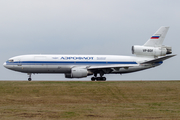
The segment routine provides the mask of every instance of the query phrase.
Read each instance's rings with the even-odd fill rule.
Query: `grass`
[[[25,120],[34,119],[32,120],[40,119],[44,120],[48,119],[77,120],[81,119],[88,120],[117,120],[121,119],[125,120],[132,119],[139,120],[154,119],[158,119],[162,120],[167,119],[180,119],[180,81],[139,81],[131,82],[133,81],[123,82],[59,82],[55,81],[49,82],[19,82],[10,82],[0,81],[0,119],[10,119],[17,120],[21,119]]]

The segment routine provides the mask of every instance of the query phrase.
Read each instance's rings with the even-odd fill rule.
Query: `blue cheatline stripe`
[[[10,62],[5,62],[10,65],[10,64],[14,65],[15,64],[30,65],[40,65],[44,64],[49,65],[56,65],[71,64],[79,64],[77,65],[82,64],[138,64],[135,62],[119,62],[115,61],[117,62],[110,61],[112,62],[100,61],[23,61],[19,62],[12,62],[14,63]]]

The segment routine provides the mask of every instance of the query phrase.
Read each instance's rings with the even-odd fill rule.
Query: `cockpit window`
[[[11,62],[15,62],[14,61],[13,59],[11,59],[7,61]]]

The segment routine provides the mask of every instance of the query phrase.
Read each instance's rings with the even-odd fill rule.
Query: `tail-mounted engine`
[[[142,46],[134,45],[136,46],[132,46],[132,54],[138,55],[141,56],[163,56],[167,54],[171,54],[172,52],[172,48],[170,47],[164,46],[158,47],[154,47]]]

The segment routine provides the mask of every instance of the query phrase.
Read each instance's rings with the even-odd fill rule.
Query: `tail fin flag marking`
[[[159,28],[152,36],[144,45],[145,46],[150,46],[157,47],[162,46],[162,44],[166,35],[169,28],[170,27],[167,27],[163,26]]]
[[[152,36],[151,39],[159,39],[160,36]]]

